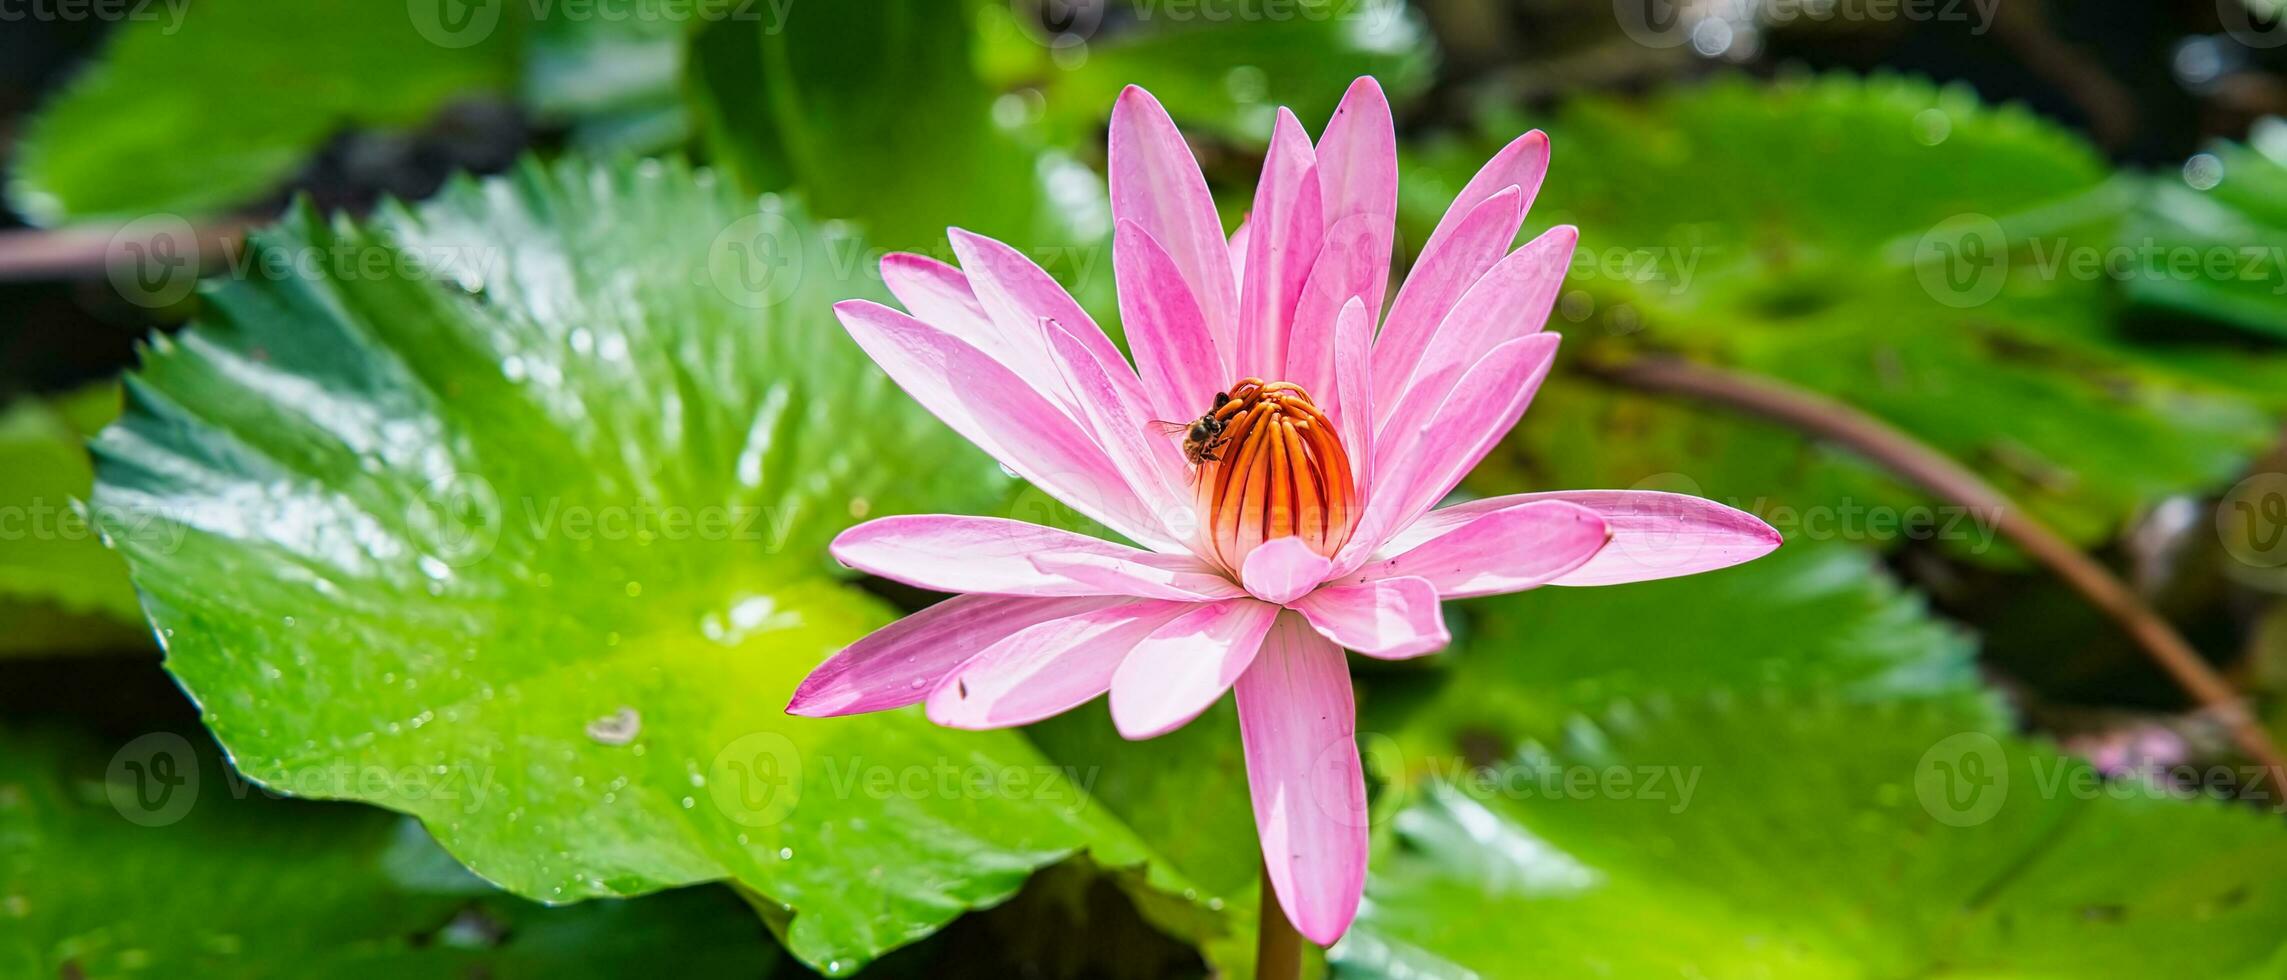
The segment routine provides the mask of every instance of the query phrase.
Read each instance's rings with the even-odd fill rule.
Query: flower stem
[[[1994,518],[1996,529],[2115,622],[2208,713],[2227,727],[2241,751],[2268,770],[2274,785],[2287,785],[2287,761],[2242,697],[2172,625],[2099,561],[2089,556],[1965,466],[1909,434],[1844,403],[1765,377],[1726,370],[1669,357],[1645,357],[1593,370],[1601,378],[1647,391],[1697,398],[1761,416],[1847,448],[1949,502]]]
[[[1256,965],[1256,980],[1298,980],[1301,974],[1302,950],[1300,935],[1288,919],[1271,884],[1266,862],[1260,884],[1261,901],[1258,928],[1258,949]]]

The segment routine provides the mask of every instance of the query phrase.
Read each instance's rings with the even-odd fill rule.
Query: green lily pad
[[[2154,175],[2125,235],[2125,245],[2153,251],[2164,258],[2134,267],[2136,274],[2124,279],[2124,289],[2133,303],[2222,322],[2276,340],[2287,340],[2287,121],[2270,118],[2257,126],[2249,144],[2217,143],[2177,172]]]
[[[1990,730],[1979,716],[1942,703],[1862,705],[1800,696],[1645,703],[1578,726],[1560,750],[1530,752],[1467,783],[1438,785],[1395,819],[1395,842],[1378,856],[1359,923],[1333,954],[1339,977],[1470,977],[1575,976],[2087,978],[2275,976],[2287,954],[2275,924],[2287,913],[2287,833],[2266,815],[2221,804],[2181,800],[2150,783],[2103,783],[2086,764]]]
[[[2073,540],[2098,541],[2155,498],[2225,484],[2275,433],[2270,394],[2179,365],[2179,350],[2157,351],[2115,324],[2113,282],[2088,261],[2116,245],[2135,182],[2112,177],[2092,148],[2020,108],[1981,106],[1970,92],[1899,79],[1829,76],[1757,84],[1734,78],[1664,92],[1638,104],[1593,97],[1567,105],[1548,125],[1556,152],[1533,216],[1535,224],[1576,223],[1583,235],[1556,327],[1571,336],[1569,363],[1579,367],[1658,351],[1776,378],[1856,405],[1969,465]],[[1708,484],[1701,471],[1720,472],[1731,485],[1717,493],[1783,498],[1792,506],[1836,504],[1814,491],[1862,477],[1832,472],[1818,453],[1774,453],[1743,463],[1709,451],[1671,458],[1664,468]],[[1593,486],[1612,473],[1596,456],[1561,447],[1568,430],[1597,420],[1545,398],[1523,433],[1524,480],[1540,486]],[[1477,142],[1434,148],[1416,159],[1404,199],[1410,228],[1422,229],[1490,148]],[[1716,447],[1740,441],[1737,416],[1686,402],[1696,416],[1673,440]],[[1896,510],[1929,501],[1913,492],[1859,501]],[[1498,132],[1527,128],[1511,119]]]
[[[1108,867],[1141,865],[1149,852],[1016,733],[959,733],[931,726],[914,711],[823,721],[783,713],[793,686],[818,660],[894,614],[845,580],[824,551],[833,534],[869,514],[988,511],[1009,487],[999,468],[900,394],[832,321],[833,300],[878,294],[878,282],[834,263],[864,243],[773,201],[757,208],[711,176],[670,162],[596,167],[569,162],[483,182],[458,182],[417,210],[387,208],[366,226],[300,212],[255,240],[267,254],[374,256],[384,270],[422,259],[424,274],[255,278],[211,291],[206,322],[153,345],[128,384],[128,412],[96,442],[99,507],[181,530],[181,546],[122,545],[175,675],[249,777],[295,795],[363,800],[418,815],[453,855],[512,891],[550,901],[633,894],[728,878],[777,907],[769,919],[798,958],[836,974],[1015,891],[1032,869],[1085,849]],[[394,782],[348,784],[333,775],[340,766],[494,781],[483,805],[436,799]]]
[[[458,867],[410,820],[372,809],[271,799],[236,778],[203,738],[154,731],[111,748],[58,731],[0,731],[0,922],[0,970],[26,977],[230,976],[239,978],[444,976],[605,977],[664,967],[701,975],[766,975],[780,959],[763,929],[726,890],[702,889],[553,910],[505,895]]]
[[[1962,630],[1930,615],[1920,597],[1898,587],[1863,550],[1832,545],[1790,544],[1771,554],[1735,568],[1662,581],[1590,588],[1552,588],[1461,603],[1469,626],[1438,672],[1386,679],[1374,690],[1362,728],[1395,739],[1416,779],[1503,759],[1523,740],[1555,738],[1569,719],[1623,701],[1655,696],[1696,697],[1724,691],[1743,696],[1817,691],[1855,703],[1930,700],[1975,705],[1989,721],[2000,711],[1982,692],[1974,666],[1975,644]]]

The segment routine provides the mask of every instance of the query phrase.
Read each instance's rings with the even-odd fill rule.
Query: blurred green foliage
[[[761,924],[728,894],[691,889],[642,902],[602,901],[555,910],[507,895],[461,868],[410,821],[382,810],[273,799],[236,776],[203,736],[151,731],[111,756],[91,738],[61,732],[10,727],[0,731],[0,784],[9,794],[0,811],[0,890],[11,925],[0,941],[0,966],[13,976],[223,976],[246,978],[482,975],[496,978],[607,977],[660,968],[714,975],[751,972],[776,958]]]
[[[2156,174],[2124,237],[2139,257],[2157,253],[2176,266],[2166,275],[2141,275],[2128,280],[2127,294],[2134,302],[2228,322],[2236,327],[2274,338],[2287,337],[2287,121],[2271,119],[2259,124],[2251,144],[2220,143],[2188,161],[2181,174]]]
[[[755,21],[710,24],[693,42],[692,84],[711,156],[750,191],[800,189],[820,214],[857,220],[874,240],[888,247],[945,252],[944,228],[953,225],[1041,250],[1102,241],[1111,229],[1100,177],[1066,158],[1044,152],[1037,135],[1001,121],[994,93],[973,68],[972,3],[871,5],[847,4],[806,11],[783,31]],[[1042,262],[1060,274],[1073,272],[1067,264]]]
[[[1761,84],[1734,77],[1636,102],[1597,97],[1569,102],[1551,122],[1553,165],[1531,220],[1583,229],[1564,312],[1573,368],[1651,351],[1677,354],[1785,380],[1856,405],[1962,461],[2072,539],[2098,542],[2158,497],[2222,485],[2274,439],[2277,390],[2225,383],[2156,355],[2117,324],[2114,282],[2079,262],[2117,249],[2137,181],[2115,177],[2084,142],[2018,108],[1987,109],[1968,91],[1901,79],[1830,76]],[[1528,478],[1547,486],[1624,486],[1659,474],[1681,474],[1706,494],[1752,509],[1758,500],[1804,508],[1855,495],[1864,505],[1902,508],[1931,501],[1888,490],[1851,462],[1834,467],[1815,450],[1745,435],[1736,416],[1667,417],[1652,425],[1633,425],[1620,404],[1584,397],[1542,405],[1562,420],[1529,428],[1519,456]],[[1520,122],[1501,122],[1482,138],[1428,149],[1411,171],[1413,225],[1426,229],[1445,198]],[[1651,433],[1643,440],[1607,438],[1614,430]]]
[[[23,399],[0,412],[0,512],[8,515],[9,527],[0,528],[0,619],[11,626],[0,634],[0,655],[111,648],[138,643],[142,616],[121,557],[104,547],[96,526],[76,503],[87,498],[95,479],[83,442],[115,418],[120,403],[117,385],[101,384],[51,400]]]
[[[15,211],[38,223],[134,218],[149,213],[215,214],[265,197],[342,125],[411,127],[452,99],[508,85],[515,32],[488,33],[465,47],[445,47],[428,39],[396,4],[315,5],[274,0],[205,1],[175,29],[164,19],[134,21],[121,28],[106,53],[45,106],[18,148],[7,188]]]

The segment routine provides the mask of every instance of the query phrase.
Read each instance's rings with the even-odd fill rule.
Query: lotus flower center
[[[1287,536],[1298,536],[1317,553],[1330,557],[1349,539],[1359,512],[1350,460],[1333,425],[1299,385],[1248,378],[1232,386],[1226,399],[1208,417],[1220,423],[1220,431],[1209,445],[1210,457],[1200,460],[1197,484],[1199,512],[1206,516],[1202,532],[1205,554],[1236,575],[1248,553],[1263,542]]]

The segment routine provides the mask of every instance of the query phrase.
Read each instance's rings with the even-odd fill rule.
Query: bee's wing
[[[1190,427],[1191,423],[1154,419],[1146,422],[1145,427],[1147,431],[1163,436],[1180,437],[1186,436]]]

